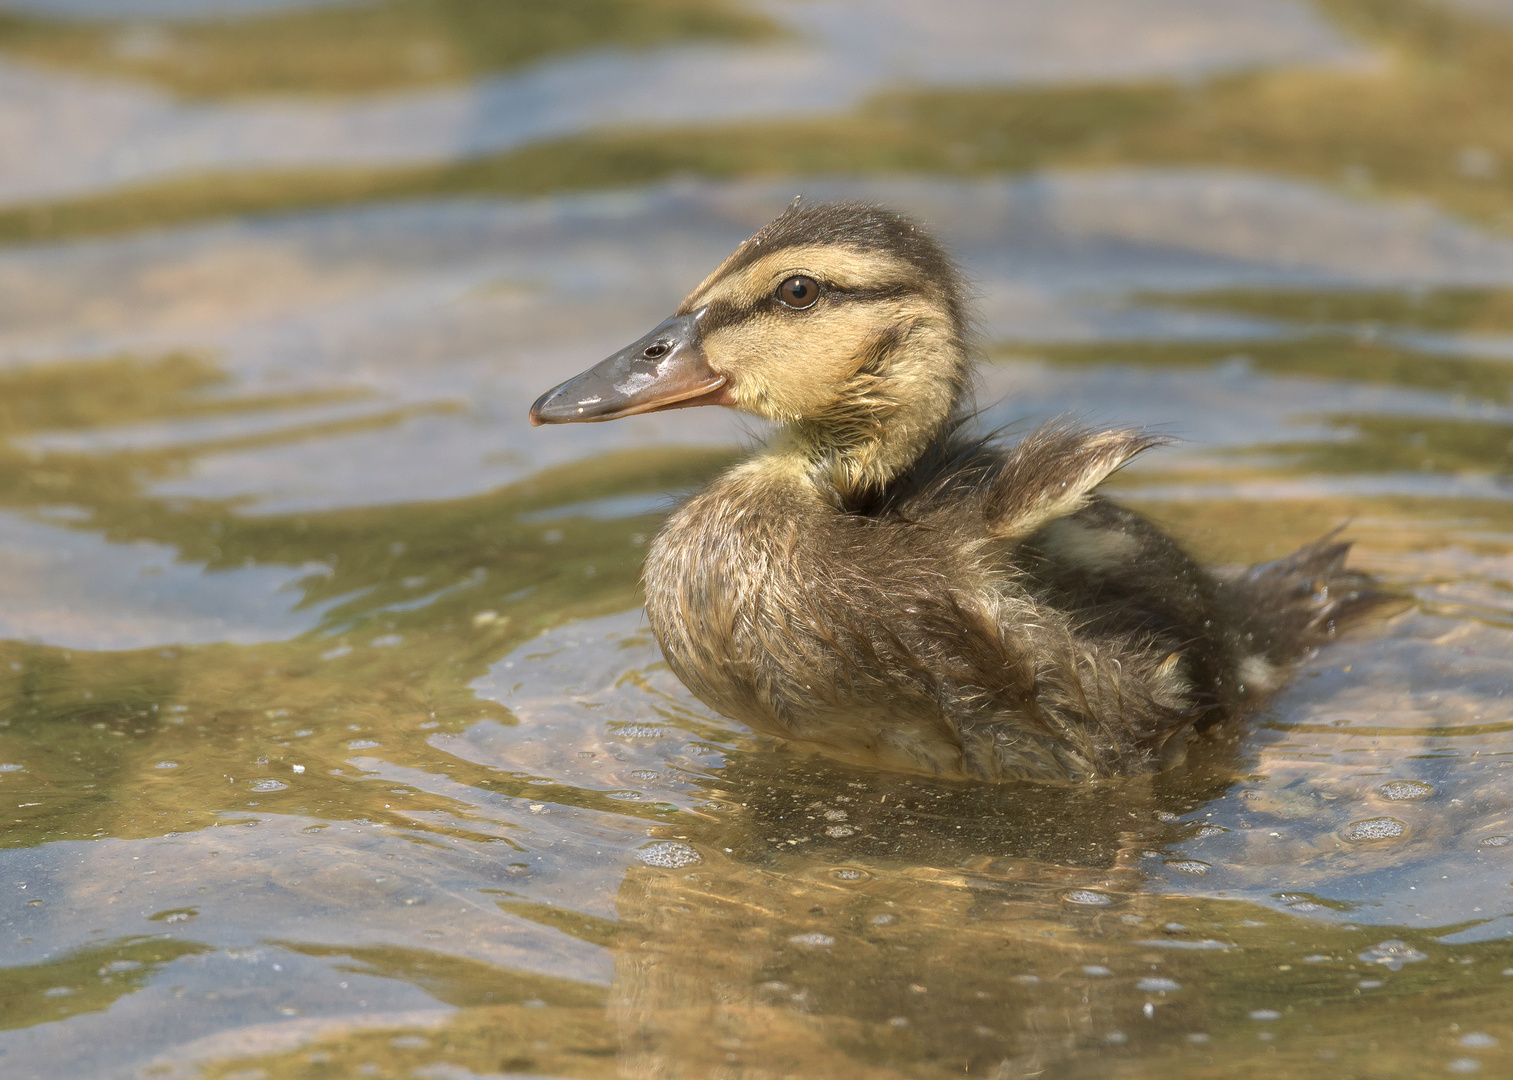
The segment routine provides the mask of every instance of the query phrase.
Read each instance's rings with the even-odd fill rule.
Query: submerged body
[[[1278,683],[1284,666],[1376,598],[1363,577],[1342,569],[1346,545],[1321,542],[1284,560],[1228,576],[1204,570],[1144,518],[1095,494],[1096,485],[1136,454],[1163,441],[1134,431],[1047,425],[1010,447],[963,434],[968,366],[958,276],[939,248],[899,216],[868,206],[795,206],[740,248],[653,334],[537,401],[535,422],[594,420],[692,404],[731,405],[787,424],[772,446],[722,476],[673,514],[650,548],[645,570],[648,618],[672,670],[707,705],[754,728],[854,762],[913,772],[990,780],[1093,777],[1148,771],[1177,756],[1194,726],[1225,716]]]

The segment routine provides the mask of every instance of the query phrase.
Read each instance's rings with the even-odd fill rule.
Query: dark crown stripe
[[[907,217],[877,205],[858,203],[806,203],[796,199],[783,213],[739,247],[721,270],[721,281],[775,252],[804,245],[823,244],[847,248],[862,253],[887,253],[913,266],[924,280],[936,283],[950,305],[952,318],[960,331],[966,322],[959,303],[962,290],[960,273],[940,245]]]

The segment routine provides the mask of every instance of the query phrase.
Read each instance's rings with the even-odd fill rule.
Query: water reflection
[[[52,20],[75,2],[36,0],[0,36],[15,56],[18,26],[58,67],[42,75],[6,60],[0,123],[6,190],[44,196],[271,150],[310,165],[382,143],[398,159],[502,130],[487,114],[421,131],[407,123],[542,83],[564,138],[479,162],[207,177],[0,212],[0,235],[55,239],[0,251],[0,780],[1,1072],[25,1076],[1125,1076],[1276,1072],[1305,1077],[1507,1071],[1513,816],[1506,794],[1513,617],[1509,291],[1505,125],[1508,33],[1455,7],[1415,2],[958,4],[956,22],[888,3],[859,25],[849,2],[722,10],[720,25],[677,22],[714,6],[680,2],[612,43],[633,49],[610,60],[565,37],[518,72],[487,48],[426,73],[371,50],[385,87],[463,80],[422,97],[199,105],[72,80],[134,65],[155,79],[246,79],[267,49],[210,73],[160,74],[179,60],[89,53],[123,28]],[[978,396],[994,425],[1064,413],[1159,425],[1189,440],[1119,477],[1118,494],[1170,526],[1207,560],[1236,564],[1277,556],[1347,520],[1359,561],[1405,595],[1405,605],[1310,658],[1289,687],[1249,722],[1212,733],[1171,773],[1080,788],[947,784],[845,768],[755,738],[694,702],[661,663],[638,609],[639,561],[666,508],[762,435],[708,409],[577,430],[529,432],[523,409],[534,394],[661,318],[686,288],[797,191],[897,203],[936,224],[973,274],[989,348]],[[714,80],[658,106],[723,118],[712,126],[591,133],[606,90],[653,65]],[[481,7],[399,1],[267,15],[365,34]],[[829,72],[809,99],[761,98],[781,124],[726,123],[780,54]],[[1116,59],[1121,73],[1191,73],[1282,59],[1329,61],[1175,83],[1068,85]],[[235,51],[240,27],[203,20],[169,29]],[[357,132],[341,124],[386,110],[411,120]],[[204,218],[303,206],[305,211],[208,225]],[[131,117],[136,157],[110,156]],[[288,136],[314,115],[320,146]]]
[[[62,125],[71,136],[63,143],[37,138],[29,159],[0,163],[0,201],[53,199],[188,172],[313,168],[381,169],[475,156],[619,125],[651,126],[820,115],[848,110],[879,90],[907,83],[1024,82],[1196,75],[1266,64],[1309,62],[1358,67],[1365,53],[1307,7],[1289,0],[1241,0],[1218,7],[1186,0],[1014,4],[954,0],[927,16],[909,2],[741,5],[699,0],[585,0],[548,6],[493,0],[387,0],[341,8],[319,5],[254,16],[153,23],[8,15],[0,19],[0,47],[21,63],[0,64],[0,81],[24,107],[0,110],[0,122],[32,132]],[[180,103],[140,82],[192,97],[254,97],[238,104]],[[277,177],[260,192],[236,185],[256,202],[287,184]],[[140,80],[135,85],[100,83],[99,76]]]

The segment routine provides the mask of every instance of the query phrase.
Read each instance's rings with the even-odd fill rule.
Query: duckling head
[[[915,461],[959,410],[968,381],[961,276],[941,247],[911,221],[876,205],[842,203],[809,204],[797,198],[785,212],[745,242],[685,299],[673,316],[633,344],[542,396],[531,408],[532,424],[604,421],[634,414],[700,405],[731,407],[787,426],[786,452],[799,455],[843,491],[875,490]]]

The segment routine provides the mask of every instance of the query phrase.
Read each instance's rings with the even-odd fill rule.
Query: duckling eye
[[[818,283],[809,277],[800,275],[788,278],[779,285],[776,295],[778,300],[791,308],[803,310],[810,307],[817,301],[820,291]]]

